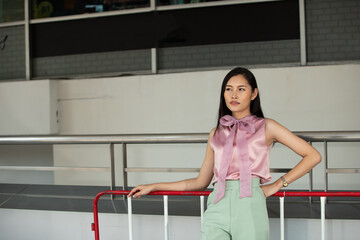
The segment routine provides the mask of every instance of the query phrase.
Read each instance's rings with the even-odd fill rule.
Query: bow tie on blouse
[[[230,127],[230,131],[229,135],[226,140],[224,147],[223,154],[221,160],[219,173],[216,193],[214,203],[216,203],[224,197],[225,191],[225,183],[227,174],[233,153],[235,147],[236,149],[234,159],[239,162],[240,182],[240,198],[252,196],[251,187],[251,172],[249,155],[248,150],[248,146],[246,136],[247,132],[251,134],[255,133],[255,128],[254,115],[249,115],[239,120],[229,115],[224,115],[220,120],[220,124],[225,127]]]

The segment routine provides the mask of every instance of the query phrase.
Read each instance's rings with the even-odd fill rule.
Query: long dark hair
[[[226,115],[232,115],[232,113],[230,109],[226,106],[226,104],[224,96],[225,89],[228,82],[233,76],[242,75],[247,81],[251,87],[252,92],[256,88],[258,88],[257,84],[256,79],[252,72],[245,68],[239,67],[237,67],[229,72],[225,77],[222,83],[220,98],[219,111],[218,116],[218,120],[216,129],[217,129],[220,123],[220,118]],[[264,118],[264,115],[261,108],[260,99],[259,88],[258,93],[255,99],[251,101],[250,108],[250,113],[260,118]]]

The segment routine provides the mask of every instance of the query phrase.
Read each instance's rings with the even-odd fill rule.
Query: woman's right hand
[[[132,189],[128,195],[128,197],[139,198],[143,195],[146,195],[153,191],[154,191],[154,185],[152,184],[148,184],[150,185],[140,185]]]

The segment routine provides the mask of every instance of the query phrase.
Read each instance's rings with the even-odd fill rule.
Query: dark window
[[[86,14],[98,12],[114,11],[117,10],[130,9],[148,7],[150,6],[150,0],[32,0],[32,18],[35,19],[53,17],[73,15],[80,14]]]
[[[89,53],[127,50],[187,46],[232,43],[299,39],[299,9],[297,0],[232,5],[152,12],[87,19],[37,24],[32,24],[32,53],[34,57],[39,57]]]
[[[8,1],[0,1],[0,23],[7,22],[20,21],[24,20],[24,0],[10,0]]]

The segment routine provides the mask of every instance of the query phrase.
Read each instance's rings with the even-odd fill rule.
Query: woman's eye
[[[225,91],[231,91],[231,88],[225,88]]]
[[[239,91],[245,91],[245,88],[239,88]]]

